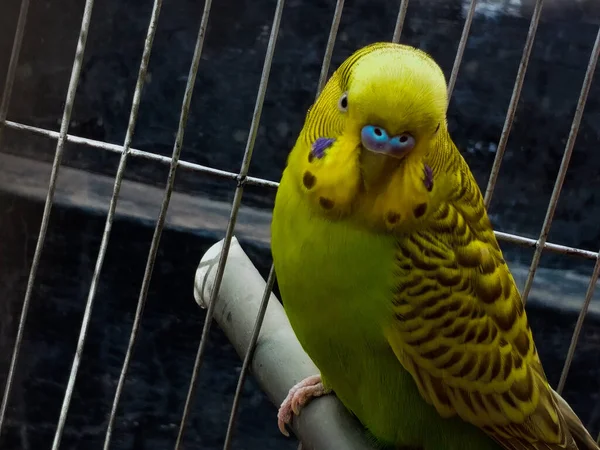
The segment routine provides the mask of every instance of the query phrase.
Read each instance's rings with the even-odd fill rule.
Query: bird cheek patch
[[[429,210],[430,191],[433,187],[433,175],[425,169],[425,175],[422,168],[403,167],[394,173],[386,189],[374,198],[368,207],[370,210],[368,214],[376,223],[372,225],[384,226],[389,231],[405,231],[419,224],[426,217]]]
[[[312,145],[309,154],[308,159],[309,163],[313,162],[314,158],[321,159],[325,156],[326,150],[335,142],[335,138],[318,138]]]
[[[309,190],[313,188],[316,182],[316,178],[311,172],[307,170],[304,174],[303,177],[303,184],[305,188]]]
[[[355,154],[355,146],[348,142],[344,142],[343,137],[337,139],[331,138],[318,138],[312,145],[306,162],[300,175],[303,189],[315,206],[320,210],[329,214],[340,216],[348,213],[358,192],[360,179],[358,164]]]
[[[395,226],[400,220],[402,215],[398,212],[393,210],[390,210],[387,214],[385,218],[387,224],[391,227]]]
[[[424,179],[423,181],[426,188],[428,192],[431,192],[433,188],[433,172],[431,168],[431,167],[425,164],[424,167]]]

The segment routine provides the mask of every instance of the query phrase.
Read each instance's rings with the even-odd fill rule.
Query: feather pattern
[[[413,377],[423,398],[435,407],[442,417],[457,416],[484,429],[506,449],[576,449],[552,391],[545,378],[520,296],[493,232],[485,210],[481,193],[460,154],[455,150],[456,158],[450,158],[456,177],[456,188],[427,219],[428,226],[397,240],[396,274],[398,282],[392,299],[394,319],[385,333],[398,359]]]

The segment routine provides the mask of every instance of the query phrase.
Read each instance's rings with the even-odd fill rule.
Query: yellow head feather
[[[289,158],[288,166],[298,185],[314,207],[316,214],[325,214],[332,219],[350,216],[353,222],[384,230],[409,230],[425,219],[431,203],[436,201],[436,193],[431,191],[430,171],[439,166],[455,148],[448,137],[446,119],[447,99],[445,78],[439,66],[425,53],[412,47],[390,43],[375,43],[361,49],[349,57],[332,76],[319,97],[309,111],[303,128]],[[386,153],[370,151],[361,139],[361,131],[367,126],[379,127],[390,136],[409,136],[415,144],[402,156]]]

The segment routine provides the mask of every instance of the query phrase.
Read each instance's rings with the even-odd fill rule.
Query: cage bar
[[[5,125],[16,74],[26,23],[29,4],[29,0],[22,0],[20,9],[7,72],[4,89],[0,103],[0,144],[2,138],[3,130]],[[14,374],[22,343],[25,324],[27,317],[31,295],[29,287],[23,305],[19,325],[11,359],[0,410],[0,435],[2,433],[6,412],[14,378]]]
[[[283,307],[274,295],[265,296],[265,282],[234,237],[231,242],[224,271],[221,279],[214,317],[241,358],[246,354],[254,331],[262,298],[268,298],[264,320],[258,336],[254,356],[249,363],[254,377],[273,404],[280,404],[288,393],[289,387],[306,377],[318,373],[318,369],[304,351],[291,328]],[[351,450],[374,450],[358,421],[352,417],[335,395],[327,395],[309,403],[292,422],[292,429],[302,442],[304,450],[341,448]],[[215,300],[214,293],[218,287],[216,277],[225,241],[221,240],[215,244],[203,255],[196,272],[194,284],[194,297],[201,307],[209,309]],[[277,426],[274,414],[273,427]]]
[[[238,174],[182,160],[177,160],[177,166],[187,170],[219,177],[234,181],[238,181]],[[121,153],[123,150],[121,145],[112,144],[105,142],[68,134],[66,137],[67,142],[84,145],[93,148],[108,151],[115,153]],[[39,135],[49,137],[54,139],[58,139],[59,133],[54,131],[10,121],[6,121],[6,127],[16,130],[30,132]],[[161,155],[154,153],[133,148],[130,148],[129,152],[131,156],[153,161],[166,165],[172,165],[172,157]],[[249,184],[262,187],[277,188],[278,184],[277,182],[250,176],[241,181],[244,184]]]
[[[0,102],[0,139],[1,141],[3,127],[6,120],[17,70],[20,53],[23,40],[29,6],[29,0],[21,0],[21,4],[12,48],[2,98]],[[0,433],[2,420],[0,418]]]
[[[31,267],[18,330],[4,393],[0,427],[4,421],[5,412],[14,378],[15,368],[23,338],[23,334],[41,255],[44,245],[48,227],[60,165],[62,160],[68,130],[81,70],[91,18],[94,0],[86,0],[78,40],[75,57],[70,77],[61,124],[56,146],[55,155],[53,162],[48,191],[44,206],[42,220]],[[73,390],[69,380],[53,443],[53,449],[58,448],[66,419],[65,403]]]
[[[239,407],[241,393],[249,368],[249,364],[253,355],[255,350],[256,340],[260,331],[266,308],[267,303],[272,290],[275,279],[274,265],[271,264],[270,270],[261,305],[254,328],[253,335],[244,358],[243,364],[239,375],[225,438],[223,450],[229,450],[233,439],[233,433]],[[344,0],[338,0],[336,6],[323,60],[318,83],[316,95],[317,99],[326,83],[330,65],[333,50],[343,10]]]
[[[322,65],[318,83],[316,96],[318,97],[324,86],[327,80],[333,51],[335,44],[341,18],[345,1],[346,0],[337,0],[331,27],[326,47],[325,54]]]
[[[573,358],[585,317],[595,290],[597,281],[600,274],[600,254],[596,261],[590,280],[583,304],[578,317],[566,358],[557,388],[557,392],[561,394],[565,384]]]
[[[471,0],[470,6],[466,17],[454,62],[450,78],[448,84],[447,90],[448,104],[450,102],[457,78],[464,53],[475,11],[477,4],[477,0]]]
[[[276,6],[258,91],[252,120],[240,171],[238,177],[238,183],[235,190],[229,222],[226,231],[223,247],[215,277],[215,286],[206,315],[199,345],[193,368],[183,413],[175,446],[175,450],[179,450],[182,443],[185,430],[196,388],[198,375],[202,364],[215,309],[216,302],[224,272],[225,266],[242,197],[244,186],[242,182],[247,176],[252,157],[268,83],[273,58],[281,21],[285,0],[277,0]]]
[[[153,6],[147,32],[137,80],[136,82],[128,126],[115,181],[113,193],[111,198],[99,254],[97,260],[97,265],[89,295],[88,302],[93,302],[97,283],[105,256],[112,225],[115,215],[118,198],[134,133],[138,115],[142,91],[145,81],[153,43],[162,4],[162,0],[155,0]],[[138,302],[128,346],[109,415],[107,429],[103,446],[104,450],[109,450],[116,414],[131,356],[139,328],[144,302]]]
[[[536,4],[532,16],[522,55],[509,105],[501,135],[485,193],[484,200],[485,207],[488,211],[502,161],[518,104],[524,79],[526,72],[541,15],[542,8],[544,0],[536,0]]]
[[[48,215],[45,207],[38,243],[40,247],[40,256],[45,240],[48,222],[58,175],[58,171],[62,158],[73,105],[80,75],[88,33],[91,21],[91,15],[93,10],[94,0],[86,0],[77,50],[72,69],[72,74],[65,104],[65,111],[61,125],[61,130],[57,146],[55,160],[51,177],[49,192]],[[84,338],[87,332],[87,326],[91,318],[91,304],[87,303],[82,321],[82,327],[63,400],[57,426],[52,445],[52,450],[58,450],[61,442],[67,417],[68,409],[74,388],[75,379],[82,356]]]
[[[551,243],[545,243],[544,248],[555,253],[582,257],[586,259],[594,260],[599,253],[582,249]],[[536,247],[538,241],[536,239],[528,238],[518,235],[496,231],[494,233],[499,240],[512,243],[526,247],[532,248]]]
[[[235,181],[243,185],[247,184],[274,189],[278,189],[278,182],[248,175],[240,181],[239,175],[233,172],[217,169],[183,160],[177,160],[177,166],[183,169]],[[593,251],[546,242],[543,248],[553,253],[570,255],[594,261],[599,253]],[[115,153],[122,153],[122,146],[72,135],[66,135],[67,142],[75,143]],[[495,231],[495,235],[499,240],[530,248],[536,248],[537,241],[538,240],[500,231]],[[10,121],[6,121],[7,128],[23,131],[26,131],[56,139],[60,136],[57,132]],[[138,157],[167,165],[171,164],[173,158],[137,149],[131,147],[129,156]]]
[[[400,8],[398,13],[393,35],[392,42],[399,43],[407,11],[409,0],[401,0]]]
[[[119,381],[121,389],[128,370],[131,356],[139,331],[140,324],[148,293],[155,261],[166,220],[169,205],[174,186],[176,172],[180,156],[193,93],[207,28],[212,0],[206,0],[202,15],[195,45],[194,52],[188,75],[180,112],[180,117],[172,154],[163,200],[151,242],[139,296],[133,325],[128,346]],[[109,444],[108,430],[105,440],[105,450]],[[115,393],[114,406],[119,400]]]
[[[538,240],[526,282],[521,295],[523,302],[526,302],[541,256],[548,235],[569,164],[579,130],[583,114],[596,67],[600,50],[600,28],[599,30],[589,60],[573,120],[558,174],[556,178],[552,194],[548,206],[542,228]]]
[[[239,375],[231,411],[223,449],[230,450],[233,437],[233,432],[241,398],[243,388],[251,363],[253,359],[259,334],[261,330],[269,300],[271,295],[275,280],[275,272],[273,263],[270,268],[266,284],[263,291],[263,295],[256,318],[253,331],[249,342],[247,351],[245,353],[241,370]]]

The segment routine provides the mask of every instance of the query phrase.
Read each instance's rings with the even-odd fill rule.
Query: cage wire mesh
[[[32,296],[48,230],[49,221],[66,144],[73,143],[119,155],[119,161],[99,249],[69,375],[51,448],[56,450],[60,447],[88,332],[127,163],[133,158],[150,160],[168,167],[167,179],[159,214],[155,224],[126,353],[123,360],[105,433],[103,449],[110,448],[118,409],[139,332],[154,267],[178,169],[233,180],[236,184],[212,293],[202,330],[174,448],[182,449],[190,413],[195,406],[197,381],[202,368],[226,262],[245,188],[251,186],[274,190],[279,185],[276,181],[250,176],[249,169],[253,154],[286,0],[273,1],[273,16],[259,85],[240,169],[237,173],[180,159],[186,127],[211,13],[212,0],[205,0],[182,101],[178,126],[170,157],[132,147],[144,85],[148,78],[148,67],[163,1],[154,0],[148,25],[124,142],[118,145],[69,133],[71,117],[78,89],[95,0],[86,0],[59,131],[9,120],[7,116],[27,23],[29,0],[22,0],[0,105],[0,136],[7,129],[45,136],[56,141],[52,170],[36,245],[0,408],[0,434],[6,426],[7,410],[15,383],[15,375],[24,338]],[[600,52],[600,32],[599,28],[589,59],[563,154],[541,230],[537,238],[530,238],[514,233],[496,231],[497,239],[534,249],[533,256],[522,293],[523,301],[527,300],[543,251],[592,260],[594,264],[583,303],[576,322],[568,351],[556,390],[561,393],[564,388],[583,325],[600,272],[600,252],[548,242],[549,232],[574,148]],[[544,0],[536,0],[534,5],[508,107],[490,175],[485,191],[485,205],[489,207],[499,175],[543,10]],[[275,280],[274,271],[271,267],[254,331],[240,371],[223,447],[228,450],[232,445],[238,408],[269,297]],[[448,83],[448,92],[450,99],[456,84],[474,16],[480,0],[469,0],[466,4],[462,31]],[[337,0],[332,18],[317,86],[317,96],[328,78],[335,44],[344,9],[344,0]],[[409,5],[418,1],[401,0],[391,40],[400,43]]]

